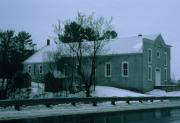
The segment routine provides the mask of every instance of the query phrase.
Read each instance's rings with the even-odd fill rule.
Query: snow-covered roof
[[[111,40],[103,47],[103,55],[120,54],[137,53],[142,53],[143,49],[143,39],[148,39],[152,41],[153,41],[161,34],[151,34],[151,35],[133,36],[132,37],[118,38]],[[51,53],[57,52],[58,50],[58,45],[54,44],[50,45],[48,45],[44,47],[39,50],[34,54],[23,62],[24,64],[31,63],[37,63],[50,62],[54,60],[52,59],[54,58],[50,57]],[[64,46],[66,46],[65,44]]]
[[[120,38],[111,40],[108,44],[104,46],[104,50],[106,50],[106,53],[109,54],[120,54],[135,53],[142,53],[143,49],[143,39],[145,39],[145,38],[153,41],[161,34],[152,34],[150,35],[134,36],[130,37]]]
[[[52,57],[50,57],[51,53],[58,51],[57,50],[57,46],[54,44],[52,45],[45,46],[40,49],[35,53],[23,62],[24,63],[36,63],[49,62],[53,61]]]

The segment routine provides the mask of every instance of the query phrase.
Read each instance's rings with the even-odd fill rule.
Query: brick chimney
[[[47,39],[47,46],[51,45],[50,44],[50,39]]]
[[[138,34],[138,37],[142,37],[142,34]]]

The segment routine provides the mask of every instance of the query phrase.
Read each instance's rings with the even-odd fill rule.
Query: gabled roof
[[[107,49],[107,53],[110,54],[120,54],[135,53],[142,53],[143,49],[143,39],[145,39],[145,38],[153,41],[161,34],[152,34],[150,35],[134,36],[130,37],[120,38],[111,40],[104,48],[106,51]]]
[[[23,64],[28,63],[38,63],[49,62],[53,61],[52,57],[50,57],[51,53],[58,51],[57,50],[57,46],[53,44],[54,45],[51,45],[45,46],[40,49],[35,53],[23,62]]]
[[[142,53],[143,51],[143,39],[149,39],[151,41],[155,41],[155,39],[161,34],[151,34],[151,35],[133,36],[132,37],[118,38],[111,40],[104,46],[103,51],[104,51],[102,55],[120,54],[138,53]],[[57,52],[58,50],[58,46],[56,44],[52,44],[44,47],[39,50],[34,54],[23,62],[24,64],[31,63],[35,63],[52,62],[53,60],[54,59],[50,57],[51,53]]]

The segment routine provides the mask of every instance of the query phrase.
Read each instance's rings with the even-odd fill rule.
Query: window
[[[68,76],[68,65],[66,64],[64,64],[64,75],[67,76]]]
[[[165,68],[164,71],[164,80],[167,81],[167,68]]]
[[[111,64],[110,63],[106,63],[105,66],[105,77],[111,77]]]
[[[28,65],[28,73],[31,74],[31,69],[32,69],[31,65]]]
[[[123,63],[122,61],[122,77],[128,77],[128,62],[124,61]]]
[[[152,81],[152,66],[150,64],[148,67],[148,81]]]
[[[160,53],[161,52],[157,51],[157,58],[160,58]]]
[[[148,49],[148,62],[151,63],[152,63],[152,49]]]
[[[39,65],[39,74],[42,74],[43,73],[43,69],[42,65]]]
[[[164,55],[164,65],[167,66],[167,52],[165,52]]]

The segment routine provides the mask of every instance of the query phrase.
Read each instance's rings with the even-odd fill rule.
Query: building
[[[144,92],[151,90],[156,86],[165,85],[169,85],[171,80],[170,73],[170,52],[171,46],[166,44],[161,34],[143,35],[139,34],[138,36],[134,36],[125,38],[120,38],[114,39],[110,41],[105,45],[103,49],[104,49],[105,53],[98,56],[98,62],[102,64],[97,64],[96,73],[96,83],[99,85],[111,86],[129,89]],[[50,45],[50,42],[48,41],[46,46],[41,49],[33,55],[23,62],[24,66],[24,71],[30,73],[34,81],[41,81],[44,74],[46,74],[50,69],[55,70],[54,74],[59,74],[60,76],[61,72],[56,72],[58,71],[56,67],[50,67],[50,65],[53,66],[53,59],[48,58],[48,54],[50,54],[57,51],[57,46],[55,49],[55,45]]]

